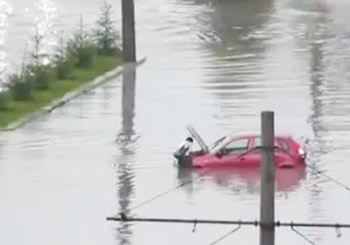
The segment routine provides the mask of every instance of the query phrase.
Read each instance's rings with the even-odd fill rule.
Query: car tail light
[[[306,153],[304,149],[303,148],[299,148],[298,151],[298,152],[301,157],[305,157]]]

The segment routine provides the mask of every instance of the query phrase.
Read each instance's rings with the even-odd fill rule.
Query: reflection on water
[[[32,42],[29,47],[30,47],[29,52],[38,52],[39,55],[44,56],[43,63],[48,63],[50,58],[46,57],[50,55],[54,52],[54,47],[57,47],[58,39],[58,34],[56,28],[55,22],[57,17],[57,9],[55,1],[51,0],[41,0],[35,4],[35,7],[32,14],[33,14],[35,26],[32,29],[34,34],[31,38]]]
[[[120,155],[118,158],[116,163],[118,176],[118,190],[119,210],[124,213],[131,208],[131,197],[134,191],[134,185],[133,181],[134,175],[132,171],[132,165],[135,160],[134,157],[136,153],[135,144],[136,142],[134,137],[135,133],[133,128],[134,124],[135,104],[135,92],[136,74],[135,67],[128,65],[124,65],[124,68],[122,76],[122,104],[121,102],[122,110],[122,124],[121,131],[117,137],[117,142],[120,149]],[[117,238],[119,242],[118,244],[123,245],[131,244],[129,239],[132,235],[132,223],[125,223],[118,226],[117,231]]]
[[[135,67],[130,64],[126,64],[123,71],[122,94],[122,129],[118,136],[117,142],[121,144],[126,142],[128,143],[135,140],[134,124],[135,104],[135,94],[136,74]]]
[[[180,168],[178,171],[178,177],[182,183],[186,181],[193,180],[200,177],[204,177],[200,183],[205,185],[207,181],[215,183],[215,184],[225,188],[231,189],[234,194],[236,190],[237,194],[247,192],[257,194],[259,194],[260,188],[260,168],[234,168],[204,169],[184,169]],[[302,182],[306,180],[306,171],[305,166],[300,166],[294,169],[283,169],[277,168],[275,171],[276,192],[285,192],[296,191]]]
[[[0,91],[1,89],[1,84],[4,78],[5,72],[8,65],[7,57],[7,53],[5,47],[5,40],[8,34],[8,30],[9,24],[8,19],[10,15],[11,15],[13,11],[13,7],[11,2],[4,0],[0,0]]]
[[[10,16],[13,11],[13,7],[11,2],[5,0],[1,0],[0,3],[0,45],[4,45],[5,38],[7,35],[7,29],[9,25],[8,21],[8,17]]]
[[[215,91],[226,90],[225,94],[219,92],[218,96],[229,96],[228,91],[236,89],[243,88],[247,86],[244,82],[249,83],[252,79],[251,75],[260,72],[256,65],[257,62],[261,61],[261,56],[266,47],[265,41],[269,36],[263,33],[263,29],[270,19],[273,9],[273,1],[269,0],[257,1],[252,0],[244,1],[236,1],[224,0],[222,1],[215,1],[212,7],[214,11],[207,17],[211,19],[208,28],[203,31],[203,35],[211,35],[211,33],[215,33],[219,39],[215,42],[206,41],[204,45],[208,47],[208,49],[213,51],[213,57],[212,66],[216,69],[212,69],[213,75],[208,77],[213,79],[208,82],[213,83],[211,88]]]
[[[117,168],[117,172],[118,180],[117,184],[118,190],[118,201],[119,205],[118,210],[121,212],[125,212],[129,209],[131,204],[130,201],[132,195],[134,191],[134,187],[133,180],[134,176],[130,166],[134,160],[135,151],[134,147],[130,145],[125,144],[120,147],[120,157],[118,157],[116,162]],[[129,238],[133,235],[132,227],[132,223],[125,223],[123,224],[118,224],[117,232],[116,236],[119,243],[117,244],[125,245],[130,244]]]

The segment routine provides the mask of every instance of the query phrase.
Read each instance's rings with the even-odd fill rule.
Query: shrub
[[[36,26],[36,32],[33,38],[33,42],[34,48],[32,52],[30,52],[30,61],[28,65],[25,65],[25,57],[23,60],[23,70],[26,70],[25,74],[25,78],[21,77],[21,79],[27,80],[30,76],[32,79],[33,84],[29,85],[34,85],[36,89],[42,90],[49,89],[54,79],[54,75],[52,66],[50,64],[50,58],[43,48],[44,42],[44,34],[41,33],[39,26]]]
[[[32,99],[33,83],[33,78],[29,72],[25,71],[20,74],[15,74],[10,76],[8,82],[8,87],[10,90],[13,99],[17,101],[27,101]]]
[[[88,46],[84,47],[79,47],[77,50],[78,62],[77,66],[81,68],[89,68],[93,65],[94,61],[94,56],[96,52],[94,47]]]
[[[60,79],[66,79],[71,78],[73,77],[72,73],[73,73],[74,62],[70,60],[62,60],[56,63],[56,67],[57,77]]]
[[[0,92],[0,111],[3,110],[7,110],[8,108],[8,104],[10,100],[10,96],[8,91],[3,90],[1,91]]]
[[[9,93],[6,89],[6,84],[4,80],[4,75],[6,68],[4,67],[3,66],[1,70],[0,68],[0,111],[8,109],[8,105],[10,98]]]
[[[29,68],[28,68],[30,72],[36,89],[43,90],[50,89],[51,85],[55,78],[53,68],[49,65],[40,65],[36,66],[29,66]]]
[[[54,56],[54,64],[56,67],[56,74],[59,79],[64,79],[71,78],[72,76],[74,65],[75,60],[69,52],[68,47],[64,42],[63,38],[61,36],[60,40],[60,44],[56,51],[56,53]]]
[[[75,32],[73,39],[70,40],[68,46],[69,54],[76,58],[76,65],[81,68],[89,68],[93,65],[94,59],[94,57],[96,53],[96,46],[93,41],[90,35],[86,32],[85,31],[83,27],[83,21],[81,17],[80,29],[76,34]]]
[[[95,36],[97,44],[98,52],[99,54],[106,55],[115,55],[120,53],[120,51],[118,47],[117,46],[117,41],[119,37],[118,33],[117,32],[114,27],[115,23],[116,22],[111,19],[112,13],[113,15],[112,9],[112,5],[106,2],[105,1],[103,5],[101,8],[101,15],[97,22],[97,28],[95,31]]]

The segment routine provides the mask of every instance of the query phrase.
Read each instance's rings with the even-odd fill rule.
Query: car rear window
[[[288,152],[290,151],[290,145],[287,140],[283,139],[277,139],[278,145],[280,147],[285,151]]]

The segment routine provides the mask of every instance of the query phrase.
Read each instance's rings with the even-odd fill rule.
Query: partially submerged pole
[[[134,4],[134,0],[122,0],[122,39],[123,45],[122,43],[123,51],[123,58],[124,62],[135,62],[136,60],[136,50],[135,29],[135,23]]]
[[[261,224],[260,229],[260,245],[274,245],[275,243],[274,211],[274,144],[274,113],[270,111],[264,111],[261,115],[261,126],[262,148],[261,152],[262,156],[261,175],[261,194],[260,217]]]

